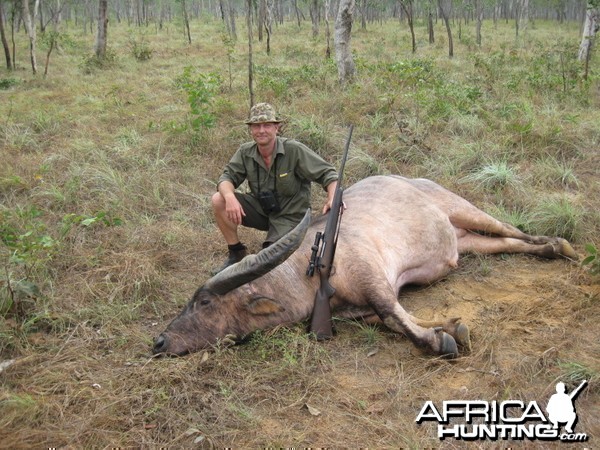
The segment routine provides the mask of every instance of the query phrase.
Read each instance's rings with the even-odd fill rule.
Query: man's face
[[[249,126],[252,137],[257,144],[261,146],[267,146],[270,144],[274,144],[278,129],[279,129],[279,124],[275,123],[256,123],[254,124],[250,124]]]

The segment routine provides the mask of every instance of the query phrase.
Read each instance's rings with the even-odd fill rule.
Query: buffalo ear
[[[250,302],[246,305],[246,309],[252,314],[257,315],[267,315],[282,312],[285,310],[280,304],[270,298],[257,296],[251,299]]]

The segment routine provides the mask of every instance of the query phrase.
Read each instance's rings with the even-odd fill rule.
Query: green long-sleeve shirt
[[[310,182],[317,182],[325,189],[332,182],[337,180],[338,176],[334,167],[305,145],[292,139],[277,137],[276,147],[271,165],[268,170],[258,150],[256,143],[252,142],[241,145],[225,168],[218,182],[230,181],[236,189],[247,179],[252,195],[256,197],[259,191],[270,190],[276,192],[281,208],[281,215],[292,215],[301,217],[310,205]]]

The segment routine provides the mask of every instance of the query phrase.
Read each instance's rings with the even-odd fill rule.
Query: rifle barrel
[[[311,275],[316,267],[320,274],[320,286],[316,294],[311,320],[310,330],[316,334],[318,340],[330,339],[333,334],[331,311],[329,301],[336,291],[329,282],[330,275],[337,245],[337,239],[343,206],[342,198],[343,192],[342,184],[344,167],[346,163],[354,125],[350,125],[338,176],[337,184],[324,232],[318,233],[312,248],[313,252],[307,273]],[[317,242],[320,242],[321,248],[320,254],[315,261]]]

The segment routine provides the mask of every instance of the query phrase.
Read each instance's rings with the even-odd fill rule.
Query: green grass
[[[582,209],[569,198],[565,196],[558,196],[560,197],[545,199],[541,201],[533,213],[533,227],[538,234],[552,236],[559,236],[569,240],[576,240],[581,234],[582,221],[584,213]]]
[[[498,161],[488,163],[461,179],[462,182],[474,184],[478,189],[485,191],[496,192],[505,188],[517,188],[520,184],[520,177],[516,169],[506,161]]]
[[[561,376],[560,379],[570,382],[574,384],[578,384],[584,380],[586,380],[593,388],[597,390],[596,382],[600,379],[600,374],[596,368],[591,367],[587,364],[583,364],[579,362],[563,360],[558,362],[558,367],[561,372]]]

